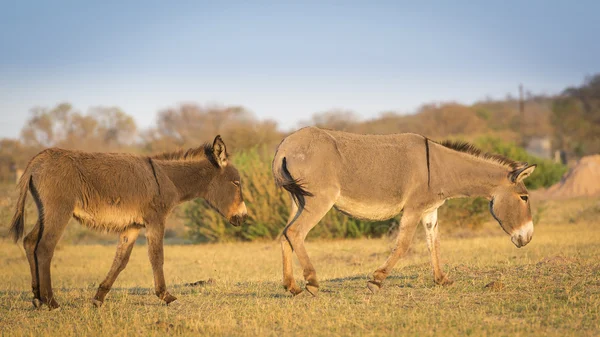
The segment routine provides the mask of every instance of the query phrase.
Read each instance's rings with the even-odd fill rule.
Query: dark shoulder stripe
[[[153,161],[151,157],[148,157],[148,161],[153,173],[154,178],[155,178],[156,183],[158,187],[158,193],[160,196],[161,192],[160,183],[159,183],[155,168]]]

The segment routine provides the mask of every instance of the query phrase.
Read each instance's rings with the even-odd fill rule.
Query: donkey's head
[[[490,203],[490,211],[492,215],[498,222],[505,232],[511,235],[511,241],[519,248],[524,246],[529,243],[532,238],[534,229],[530,207],[528,192],[523,182],[535,169],[536,165],[528,166],[526,162],[523,166],[516,169],[509,173],[507,181],[494,189]]]
[[[216,172],[209,184],[205,196],[205,200],[231,223],[235,226],[241,225],[247,219],[247,209],[242,194],[242,188],[240,175],[237,169],[229,162],[225,144],[219,135],[215,137],[210,153],[207,154],[210,160],[214,165]]]

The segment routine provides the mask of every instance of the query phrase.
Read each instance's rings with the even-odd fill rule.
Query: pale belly
[[[143,225],[144,221],[142,216],[137,209],[129,210],[117,207],[107,206],[97,210],[86,210],[76,207],[73,213],[73,216],[84,225],[94,229],[110,231],[120,231],[135,223]]]
[[[397,203],[384,203],[375,201],[373,202],[356,200],[346,197],[340,196],[333,207],[351,216],[356,218],[376,221],[379,220],[387,220],[399,214],[402,210],[404,206],[404,202],[401,201]]]

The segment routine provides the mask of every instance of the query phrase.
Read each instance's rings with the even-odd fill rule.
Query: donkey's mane
[[[207,143],[195,148],[191,148],[186,150],[182,149],[170,152],[165,152],[157,154],[151,156],[152,159],[161,160],[186,160],[211,159],[212,147],[209,143]]]
[[[492,161],[508,166],[512,169],[516,169],[522,165],[522,163],[512,160],[502,155],[488,153],[483,151],[471,144],[467,142],[461,141],[453,141],[448,140],[438,143],[443,146],[454,150],[472,155],[476,157]]]

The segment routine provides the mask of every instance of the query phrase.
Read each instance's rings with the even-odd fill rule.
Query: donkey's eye
[[[528,202],[528,196],[524,195],[520,196],[521,200],[526,201],[524,202]]]
[[[232,181],[233,184],[238,187],[240,186],[241,182],[236,180],[237,181]]]

